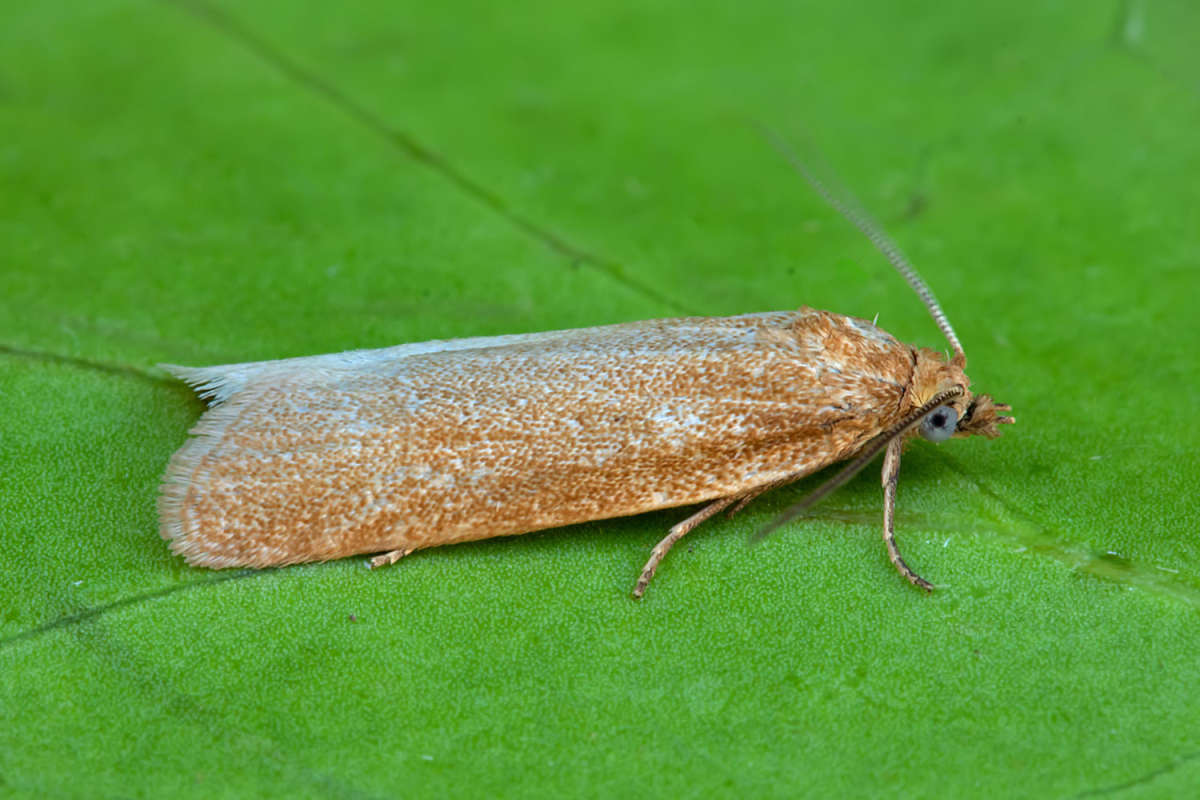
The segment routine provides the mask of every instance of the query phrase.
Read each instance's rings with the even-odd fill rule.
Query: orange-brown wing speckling
[[[810,309],[722,318],[669,319],[539,334],[425,343],[327,356],[174,371],[214,402],[168,465],[160,505],[163,536],[191,563],[214,567],[279,565],[513,534],[725,497],[845,458],[901,417],[903,397],[913,371],[914,351],[866,321]]]

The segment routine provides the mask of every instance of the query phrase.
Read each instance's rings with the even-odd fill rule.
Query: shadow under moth
[[[671,546],[711,515],[738,511],[759,495],[844,460],[847,466],[759,534],[763,535],[799,515],[883,453],[883,536],[890,559],[904,577],[925,591],[934,588],[905,564],[896,546],[893,521],[900,456],[906,442],[917,435],[933,441],[978,434],[995,438],[1007,407],[970,391],[963,348],[933,295],[893,242],[844,193],[839,197],[786,150],[782,152],[827,201],[865,233],[917,292],[953,349],[951,357],[903,343],[866,320],[809,308],[735,316],[660,319],[554,332],[434,341],[308,357],[197,368],[163,365],[211,404],[167,466],[159,502],[162,535],[189,564],[213,568],[278,566],[372,553],[371,566],[390,564],[418,549],[702,503],[701,509],[673,527],[654,549],[633,590],[640,597]]]

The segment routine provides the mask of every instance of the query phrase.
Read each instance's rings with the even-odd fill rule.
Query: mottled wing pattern
[[[865,321],[810,309],[724,318],[682,318],[519,336],[433,342],[379,350],[175,372],[216,403],[195,425],[193,438],[170,460],[160,502],[163,536],[191,563],[213,567],[278,565],[396,549],[414,549],[685,505],[741,492],[843,459],[898,419],[913,367],[913,350]]]

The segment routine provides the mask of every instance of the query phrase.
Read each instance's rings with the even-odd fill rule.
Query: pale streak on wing
[[[912,350],[865,321],[806,309],[726,318],[685,318],[525,335],[442,341],[325,356],[196,369],[176,368],[177,374],[215,399],[187,443],[170,461],[160,503],[163,534],[192,563],[216,567],[277,565],[504,535],[694,503],[737,493],[843,459],[898,418],[912,368]]]
[[[565,334],[581,332],[572,330],[486,337],[440,340],[403,344],[383,349],[365,349],[312,356],[196,368],[164,364],[170,371],[193,386],[200,395],[215,404],[224,401],[253,382],[278,380],[300,371],[316,374],[362,369],[372,370],[383,364],[399,364],[402,360],[413,356],[516,345],[534,345],[559,339]],[[596,328],[583,330],[604,330]]]

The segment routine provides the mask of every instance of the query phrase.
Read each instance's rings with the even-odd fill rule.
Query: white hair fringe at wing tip
[[[276,360],[259,361],[200,367],[191,367],[169,364],[158,365],[186,383],[211,406],[222,404],[254,382],[273,374],[280,378],[297,375],[305,371],[312,375],[333,369],[351,369],[370,360],[365,349],[345,352]]]
[[[295,371],[295,367],[280,369],[281,361],[261,361],[244,363],[201,367],[188,367],[170,364],[158,365],[189,385],[197,395],[211,406],[223,404],[236,394],[258,379],[272,372],[283,374]]]
[[[189,367],[164,363],[157,365],[190,386],[198,397],[212,404],[219,404],[227,399],[241,386],[231,386],[227,371],[220,367]]]

